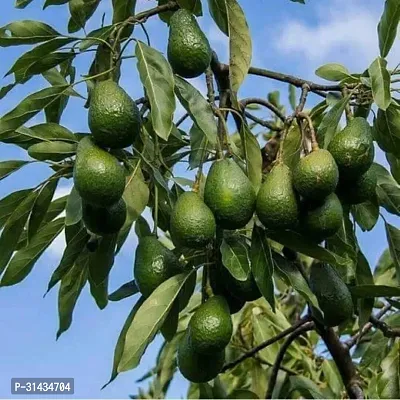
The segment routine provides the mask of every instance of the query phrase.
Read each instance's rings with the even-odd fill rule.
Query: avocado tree
[[[42,76],[48,85],[22,99],[18,105],[0,118],[0,141],[27,152],[25,159],[0,161],[0,179],[38,162],[48,166],[49,176],[35,187],[12,192],[0,200],[0,286],[13,286],[27,277],[42,254],[60,233],[65,235],[66,245],[60,262],[49,278],[48,291],[58,286],[59,336],[70,327],[74,308],[82,289],[87,285],[98,307],[133,296],[137,299],[122,328],[114,352],[110,384],[119,374],[138,367],[149,344],[160,334],[164,340],[153,368],[135,385],[133,398],[164,398],[178,370],[188,381],[188,398],[400,398],[400,230],[386,221],[388,215],[400,216],[400,99],[396,99],[399,65],[389,66],[386,59],[395,40],[400,16],[400,3],[396,0],[386,0],[377,31],[380,55],[365,69],[352,74],[343,64],[322,65],[315,74],[329,82],[322,84],[252,65],[251,27],[238,0],[149,0],[147,10],[135,12],[136,0],[112,0],[112,23],[99,19],[97,29],[87,32],[85,26],[103,0],[45,0],[44,7],[68,7],[71,16],[63,33],[38,20],[13,21],[0,28],[0,47],[30,45],[8,70],[14,81],[0,89],[2,99],[35,76]],[[138,238],[132,279],[110,295],[108,285],[115,258],[133,229]],[[279,93],[243,98],[239,90],[248,74],[288,84],[290,112],[280,103]],[[357,239],[373,229],[381,217],[384,222],[388,245],[377,265],[370,266]],[[229,38],[229,64],[222,63],[197,22],[204,15],[210,15],[218,29]],[[72,98],[87,109],[89,132],[72,132],[60,122]],[[133,59],[143,91],[133,100],[122,87],[124,65]],[[154,48],[145,24],[156,17],[166,24],[169,33],[163,49]],[[74,184],[69,195],[54,199],[57,186],[68,179]],[[374,161],[376,151],[385,153],[390,171]],[[204,79],[207,93],[201,93],[193,84],[192,78]],[[175,173],[184,164],[191,172],[183,178]],[[24,8],[35,0],[16,0],[16,8]],[[82,70],[81,56],[92,59],[88,69]],[[46,122],[33,124],[31,120],[40,113]],[[181,105],[185,114],[178,116],[177,105]],[[259,117],[265,107],[271,115]]]

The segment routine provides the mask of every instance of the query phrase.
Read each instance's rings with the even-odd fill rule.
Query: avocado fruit
[[[295,226],[298,222],[298,198],[292,184],[292,174],[289,167],[284,164],[277,164],[267,176],[258,193],[256,207],[256,212],[259,219],[267,229],[276,230],[284,230]]]
[[[175,254],[167,248],[154,236],[145,236],[139,240],[139,243],[136,249],[134,265],[134,278],[139,290],[144,297],[149,297],[152,292],[161,284],[173,276],[183,271]]]
[[[221,296],[213,296],[199,307],[192,316],[188,326],[189,338],[192,348],[198,353],[211,355],[217,352],[224,350],[229,343],[233,332],[233,326],[228,304],[225,298]]]
[[[326,150],[322,149],[318,149],[303,157],[298,163],[294,171],[293,178],[293,183],[295,188],[300,195],[307,199],[315,200],[322,200],[330,194],[334,192],[338,183],[339,177],[339,172],[335,161],[331,154]]]
[[[344,129],[335,135],[329,144],[328,149],[334,158],[338,166],[342,179],[347,179],[352,180],[364,174],[371,166],[373,162],[375,152],[373,142],[373,137],[371,128],[368,122],[363,117],[356,117],[350,121]]]
[[[371,167],[368,171],[353,181],[340,181],[337,191],[337,193],[342,202],[351,205],[359,204],[376,198],[377,177],[375,172]]]
[[[125,201],[121,198],[116,203],[108,207],[97,207],[87,203],[83,202],[82,207],[82,218],[87,229],[93,233],[100,235],[106,235],[116,233],[121,229],[125,222],[127,213],[127,209]]]
[[[317,298],[320,308],[324,314],[324,325],[331,327],[337,326],[349,319],[353,316],[354,308],[351,294],[347,286],[333,267],[328,264],[320,263],[313,263],[311,267],[310,276],[310,285],[311,289]]]
[[[119,201],[125,189],[125,177],[124,170],[115,157],[95,144],[89,134],[81,139],[78,145],[76,159],[74,167],[74,184],[76,189],[81,197],[85,202],[98,207],[107,207],[112,205]]]
[[[249,222],[252,217],[255,210],[256,200],[256,194],[252,185],[248,178],[240,167],[232,159],[216,160],[210,168],[206,181],[204,192],[204,201],[214,214],[217,223],[221,228],[231,230],[242,228]]]
[[[201,354],[195,351],[195,350],[191,343],[188,331],[186,331],[179,343],[177,355],[178,367],[183,376],[190,381],[196,383],[204,383],[216,378],[222,369],[225,361],[225,350],[220,351],[210,355],[208,354]]]
[[[301,231],[304,235],[320,242],[336,233],[341,227],[343,216],[343,210],[341,202],[334,192],[324,199],[322,203],[308,202],[304,207],[301,213],[300,223]]]
[[[207,38],[200,28],[195,18],[190,11],[183,9],[178,9],[172,16],[170,20],[170,26],[167,53],[168,60],[174,72],[179,75],[185,78],[193,78],[199,76],[206,71],[211,61],[212,53],[210,45]]]
[[[180,195],[175,205],[171,214],[170,227],[171,238],[176,246],[197,249],[203,248],[213,240],[216,232],[216,225],[214,215],[198,194],[194,192],[185,192]]]
[[[115,149],[124,148],[131,145],[140,134],[141,124],[140,114],[137,105],[127,93],[116,83],[110,80],[106,80],[97,83],[92,91],[91,96],[88,117],[89,128],[92,133],[95,140],[100,146]]]

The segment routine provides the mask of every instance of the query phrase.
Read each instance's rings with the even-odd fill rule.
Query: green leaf
[[[157,332],[163,323],[167,315],[184,284],[193,271],[187,273],[183,273],[172,277],[157,287],[150,297],[146,299],[135,316],[127,332],[125,342],[123,353],[117,369],[119,373],[136,367],[139,363],[142,356],[148,345],[154,338]]]
[[[396,157],[400,157],[400,110],[393,102],[385,111],[380,109],[378,110],[377,117],[374,121],[374,130],[373,128],[374,137],[378,144],[380,148],[386,152],[393,153]]]
[[[89,270],[90,278],[94,284],[99,285],[103,283],[108,277],[112,267],[114,263],[114,256],[117,238],[117,235],[110,235],[106,236],[103,236],[100,240],[97,248],[95,252],[91,253],[89,259]]]
[[[136,4],[137,0],[112,0],[113,10],[113,18],[112,23],[114,24],[125,21],[130,16],[134,15],[135,11]]]
[[[31,157],[41,161],[48,160],[56,161],[61,161],[68,157],[73,156],[76,152],[76,144],[60,141],[54,141],[50,142],[44,142],[38,143],[33,145],[28,148],[28,153]]]
[[[15,209],[5,224],[0,237],[0,275],[8,263],[17,245],[21,235],[37,196],[39,192],[31,192]]]
[[[214,399],[212,388],[210,384],[208,383],[199,383],[199,399]]]
[[[202,7],[201,0],[177,0],[178,3],[181,8],[184,8],[188,10],[193,14],[197,16],[202,16]]]
[[[68,3],[69,0],[46,0],[43,6],[43,9],[47,8],[48,6],[61,5]]]
[[[40,227],[46,215],[52,200],[58,184],[58,179],[52,179],[45,184],[40,190],[38,195],[36,199],[29,219],[28,226],[28,240],[30,241],[34,236]]]
[[[69,8],[71,17],[68,24],[68,32],[72,33],[76,32],[85,27],[87,20],[92,16],[95,11],[101,0],[69,0]]]
[[[389,246],[390,253],[392,257],[396,271],[397,278],[400,283],[400,230],[395,227],[389,223],[385,222],[385,226],[386,234]]]
[[[363,253],[362,254],[359,250],[358,255],[358,261],[356,269],[356,281],[357,285],[361,285],[365,284],[370,285],[374,285],[374,279],[368,262]],[[368,322],[372,312],[374,304],[374,298],[368,298],[366,299],[361,299],[358,301],[359,317],[359,325],[361,329],[364,325]]]
[[[323,399],[327,397],[321,392],[319,387],[310,379],[303,376],[298,375],[296,376],[291,376],[289,379],[290,388],[289,389],[289,393],[296,391],[300,392],[302,396],[306,398],[319,399]]]
[[[379,206],[375,198],[374,200],[351,206],[351,210],[352,214],[357,224],[359,225],[363,232],[367,231],[371,231],[375,226],[379,218]]]
[[[108,285],[109,281],[108,277],[101,283],[100,284],[96,284],[91,278],[90,273],[88,279],[90,288],[90,292],[96,303],[96,304],[100,310],[102,310],[107,306],[108,302]]]
[[[0,89],[0,100],[4,98],[17,84],[15,82],[10,84],[9,84],[1,88]]]
[[[385,4],[385,8],[378,25],[378,31],[380,54],[382,57],[386,57],[388,54],[395,40],[398,26],[400,18],[400,5],[397,0],[386,0]]]
[[[92,31],[87,34],[87,38],[86,39],[81,41],[79,45],[79,49],[82,51],[86,50],[91,47],[99,44],[100,39],[104,41],[108,39],[114,29],[114,25],[108,25]],[[126,1],[124,0],[122,1],[126,3]],[[128,0],[131,1],[133,0]],[[119,22],[121,21],[116,21]]]
[[[138,311],[142,306],[145,300],[144,297],[140,297],[140,298],[134,306],[130,312],[123,326],[118,338],[116,346],[114,352],[113,366],[111,375],[110,380],[101,388],[103,389],[111,383],[118,375],[118,366],[121,360],[125,346],[126,338],[128,330],[132,324],[133,321]]]
[[[151,230],[146,220],[141,216],[140,216],[135,223],[135,232],[139,239],[146,236],[150,236],[151,234]]]
[[[174,76],[170,65],[160,52],[148,46],[141,41],[137,41],[135,52],[138,61],[137,65],[141,81],[146,91],[150,104],[150,112],[153,129],[162,139],[167,140],[171,132],[173,124],[173,116],[176,106],[174,92]]]
[[[364,353],[360,362],[360,367],[363,371],[370,367],[371,370],[375,370],[379,367],[381,362],[388,352],[388,345],[389,339],[384,336],[382,332],[378,331],[373,335],[371,340]]]
[[[138,289],[136,285],[134,280],[124,284],[108,296],[109,301],[119,301],[126,298],[138,293]]]
[[[229,66],[230,64],[229,73],[231,89],[235,93],[237,93],[247,74],[251,64],[252,54],[252,41],[245,15],[237,0],[224,0],[226,6],[229,37],[229,47],[230,53]]]
[[[329,81],[337,82],[347,78],[350,76],[350,73],[346,67],[340,64],[334,63],[330,63],[322,66],[318,68],[315,72],[316,75],[320,77]]]
[[[389,353],[382,362],[381,366],[382,372],[379,376],[377,382],[377,389],[380,399],[393,399],[400,398],[400,342],[398,341],[392,344],[393,346]]]
[[[273,283],[274,263],[271,251],[265,231],[261,228],[257,226],[254,226],[252,234],[251,251],[251,268],[254,278],[261,293],[271,306],[274,311],[275,309],[274,282]]]
[[[0,229],[2,229],[4,225],[15,210],[17,206],[19,206],[24,199],[28,198],[33,189],[24,189],[11,193],[5,197],[0,200]]]
[[[334,136],[336,132],[338,125],[346,106],[350,100],[351,96],[350,93],[338,102],[326,113],[319,126],[318,131],[318,142],[322,144],[323,148],[327,148],[330,142]]]
[[[292,171],[298,163],[300,159],[302,140],[302,136],[299,128],[297,125],[293,125],[289,130],[283,143],[283,150],[282,155],[283,161]]]
[[[339,398],[341,393],[343,389],[343,384],[342,379],[335,362],[333,360],[329,360],[325,359],[322,363],[322,370],[324,374],[325,380],[327,382],[335,397]]]
[[[305,300],[316,308],[318,309],[319,305],[317,300],[315,296],[312,292],[309,286],[297,267],[292,263],[278,253],[274,253],[273,258],[275,262],[276,267],[278,271],[288,286],[293,288],[302,295]]]
[[[7,177],[14,172],[15,172],[25,165],[29,163],[29,161],[17,160],[8,160],[10,161],[6,161],[0,162],[0,181],[5,178]]]
[[[400,296],[400,288],[382,285],[356,285],[358,286],[349,287],[352,295],[356,298],[363,298],[384,297],[393,297]]]
[[[175,92],[179,100],[192,119],[208,139],[211,145],[215,146],[217,142],[217,126],[211,106],[198,90],[185,80],[175,75]]]
[[[377,177],[377,192],[379,204],[383,207],[390,213],[397,215],[400,215],[400,187],[387,170],[382,166],[376,163],[374,163],[371,167],[376,175]]]
[[[14,131],[23,125],[43,109],[57,99],[64,93],[68,86],[62,85],[64,86],[55,86],[43,89],[28,96],[17,105],[14,109],[3,116],[0,120],[0,141],[5,134],[6,134]]]
[[[66,206],[66,218],[65,220],[66,226],[74,225],[81,220],[82,216],[82,200],[74,186],[73,187],[68,197],[67,203]]]
[[[293,111],[295,110],[297,105],[296,102],[296,88],[294,85],[290,84],[289,85],[289,102]]]
[[[248,249],[244,241],[239,238],[241,237],[230,236],[232,237],[225,237],[222,242],[220,249],[222,257],[222,262],[224,266],[230,273],[234,278],[241,281],[245,281],[247,279],[250,269]]]
[[[74,308],[81,292],[87,281],[88,273],[88,266],[89,258],[86,252],[80,257],[74,265],[62,279],[58,297],[59,328],[56,337],[58,339],[62,333],[69,329],[71,325]]]
[[[194,123],[191,128],[189,132],[190,138],[190,147],[191,149],[189,157],[189,165],[190,169],[193,169],[199,167],[201,163],[205,158],[207,154],[207,151],[211,149],[207,137],[201,129]]]
[[[387,61],[381,57],[377,57],[369,67],[369,75],[371,79],[372,92],[374,100],[378,107],[383,110],[387,109],[391,103],[390,79],[390,75],[387,69]]]
[[[244,152],[245,160],[246,158],[247,174],[249,179],[252,183],[254,188],[257,192],[261,184],[262,176],[262,156],[260,147],[258,141],[250,130],[246,124],[242,124],[241,134]]]
[[[78,141],[76,136],[72,132],[66,128],[56,123],[44,123],[28,127],[32,134],[32,137],[45,141],[60,141],[71,142],[75,143]]]
[[[399,159],[394,155],[390,153],[386,153],[386,158],[390,166],[390,170],[393,177],[397,182],[398,183],[400,184],[400,159]]]
[[[9,286],[14,285],[22,281],[31,271],[34,265],[48,247],[60,233],[64,228],[64,218],[60,218],[51,222],[50,222],[37,232],[30,241],[28,245],[20,250],[13,256],[1,280],[0,286]]]
[[[23,45],[39,43],[45,41],[52,39],[61,35],[50,26],[42,22],[30,20],[21,20],[12,22],[0,28],[0,47],[4,47],[18,45]]]
[[[16,0],[15,4],[15,8],[23,9],[24,8],[32,2],[32,0]]]
[[[176,333],[178,328],[179,316],[179,299],[177,299],[173,304],[166,317],[160,329],[161,332],[166,341],[170,342],[172,340]]]
[[[224,3],[224,1],[216,0],[208,0],[208,6],[210,14],[216,24],[222,32],[229,36],[228,23],[228,19],[226,7]]]

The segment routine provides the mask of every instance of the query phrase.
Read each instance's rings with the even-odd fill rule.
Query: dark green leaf
[[[4,98],[17,84],[15,83],[11,83],[13,84],[9,84],[1,88],[0,89],[0,100]]]
[[[173,304],[166,317],[160,329],[161,332],[166,341],[170,342],[172,340],[176,333],[178,328],[179,316],[179,299],[177,299]]]
[[[202,7],[201,0],[177,0],[177,1],[181,8],[184,8],[188,10],[192,13],[197,16],[202,16]]]
[[[46,0],[44,4],[43,9],[47,8],[48,6],[61,5],[65,4],[70,0]]]
[[[372,273],[368,262],[363,253],[362,254],[359,250],[358,255],[358,261],[356,269],[356,281],[357,285],[363,285],[365,284],[370,285],[374,285],[374,281]],[[361,299],[358,301],[359,317],[359,325],[361,329],[364,325],[368,322],[372,312],[374,304],[374,298],[367,298],[365,299]]]
[[[294,169],[300,159],[301,148],[302,142],[302,138],[300,130],[297,125],[293,125],[288,132],[285,139],[283,143],[283,150],[282,155],[283,161],[291,170],[295,170]]]
[[[109,301],[119,301],[126,298],[138,293],[138,289],[136,285],[134,280],[124,284],[119,288],[108,296]]]
[[[249,179],[252,183],[254,188],[257,192],[261,184],[262,176],[262,157],[261,150],[259,144],[257,140],[250,130],[246,124],[242,124],[242,132],[241,130],[242,143],[247,169],[247,174]]]
[[[108,283],[109,281],[108,276],[102,283],[98,284],[97,284],[92,280],[90,274],[88,278],[90,288],[90,292],[96,303],[99,309],[102,310],[107,306],[108,302]]]
[[[380,399],[395,399],[400,398],[400,341],[396,341],[393,345],[389,353],[382,362],[381,365],[382,372],[379,376],[377,382],[377,389]]]
[[[387,286],[381,285],[357,285],[349,288],[353,296],[357,298],[362,298],[385,297],[392,297],[400,296],[400,288],[396,287]]]
[[[386,234],[389,246],[390,253],[396,269],[397,278],[400,283],[400,230],[393,226],[385,222],[385,226]]]
[[[119,373],[134,368],[139,364],[141,358],[149,343],[154,339],[155,335],[160,328],[179,293],[184,284],[191,274],[192,271],[188,273],[183,273],[172,277],[160,285],[142,305],[135,317],[127,332],[123,353],[117,369]]]
[[[327,398],[323,394],[318,386],[310,379],[303,376],[297,375],[299,376],[292,376],[289,378],[290,386],[289,392],[298,391],[306,398],[318,399],[322,399]]]
[[[396,156],[390,153],[386,153],[386,158],[390,166],[390,170],[393,177],[397,182],[398,183],[400,184],[400,159],[396,158]]]
[[[216,0],[208,0],[208,5],[209,11],[213,19],[219,28],[222,32],[229,36],[228,24],[228,20],[226,6],[224,1]]]
[[[62,213],[65,209],[67,201],[68,196],[63,196],[53,201],[50,205],[48,209],[48,211],[42,223],[42,227],[45,223],[47,223],[51,221]]]
[[[379,218],[379,206],[375,198],[374,200],[355,205],[352,206],[351,211],[354,218],[357,223],[363,231],[371,231],[375,226]]]
[[[396,157],[400,157],[400,111],[394,103],[393,103],[384,111],[380,109],[378,110],[377,117],[374,121],[374,130],[373,128],[374,137],[378,144],[380,148],[386,152],[393,153]]]
[[[191,128],[189,132],[190,138],[190,145],[191,149],[189,157],[189,165],[191,169],[199,167],[201,163],[205,158],[208,150],[210,150],[209,142],[207,137],[201,129],[194,123]]]
[[[361,369],[364,370],[368,368],[375,370],[379,367],[382,360],[388,353],[388,347],[387,347],[389,339],[384,336],[382,332],[378,331],[373,336],[361,359],[360,366]]]
[[[23,200],[29,197],[29,195],[32,191],[32,189],[24,189],[11,193],[5,197],[0,200],[0,229],[2,229],[4,225],[15,210],[17,206],[19,206]]]
[[[30,241],[28,245],[20,250],[13,256],[1,280],[0,286],[9,286],[14,285],[22,281],[31,271],[34,265],[48,247],[64,228],[64,218],[60,218],[51,222],[50,222],[37,232]]]
[[[32,136],[40,140],[48,141],[49,140],[72,142],[78,142],[77,138],[71,131],[64,127],[56,123],[44,123],[29,127],[30,131],[34,134]]]
[[[92,16],[101,0],[69,0],[69,8],[71,17],[68,24],[68,32],[73,33],[85,27],[87,20]]]
[[[135,224],[135,232],[139,239],[143,237],[151,235],[151,230],[146,220],[141,215],[137,220]]]
[[[95,30],[88,33],[86,39],[81,41],[79,45],[79,49],[82,51],[86,50],[92,46],[97,45],[99,44],[100,40],[107,40],[114,29],[113,25],[110,26],[105,26],[101,28]],[[126,3],[126,0],[122,1]],[[131,1],[133,0],[129,0],[127,1]]]
[[[378,107],[382,110],[386,110],[391,103],[390,79],[390,75],[387,69],[387,61],[381,57],[377,57],[368,69],[371,80],[372,92],[374,100]]]
[[[29,161],[17,160],[8,160],[10,161],[6,161],[0,162],[0,181],[19,169],[25,165],[29,163]]]
[[[108,235],[101,238],[98,246],[95,252],[90,254],[89,263],[89,271],[91,280],[94,284],[99,285],[103,283],[107,279],[111,269],[114,264],[114,256],[117,238],[117,235]]]
[[[76,144],[60,141],[54,141],[50,142],[44,142],[38,143],[33,145],[28,148],[28,153],[31,157],[41,161],[48,160],[56,161],[61,161],[68,157],[73,156],[76,152]]]
[[[181,103],[196,124],[208,139],[211,145],[215,146],[217,142],[217,126],[211,106],[198,90],[185,80],[175,75],[175,92]]]
[[[24,8],[32,2],[32,0],[16,0],[15,5],[16,8],[22,9]]]
[[[113,10],[113,16],[112,21],[113,25],[117,23],[124,22],[128,18],[135,15],[135,11],[137,0],[112,0]],[[134,24],[128,24],[124,29],[121,35],[121,39],[129,37],[132,33],[134,28]]]
[[[294,85],[290,84],[289,85],[289,102],[293,111],[295,110],[297,105],[296,102],[296,88]]]
[[[82,200],[74,186],[73,187],[67,201],[66,208],[66,217],[65,222],[67,226],[72,225],[74,225],[81,220],[82,216]]]
[[[224,266],[230,273],[234,278],[241,281],[245,281],[247,279],[250,269],[248,249],[246,243],[240,237],[232,236],[223,239],[220,249],[222,257],[222,262]]]
[[[397,0],[386,0],[385,4],[385,8],[379,23],[378,28],[379,43],[380,53],[382,57],[386,57],[388,54],[395,40],[398,26],[400,18],[400,5]]]
[[[331,64],[326,64],[320,67],[315,71],[316,75],[324,79],[331,81],[337,82],[347,78],[351,75],[347,68],[340,64],[334,63],[329,63]]]
[[[275,309],[274,284],[273,280],[274,266],[274,262],[272,258],[271,248],[270,247],[264,230],[258,226],[254,226],[252,234],[251,255],[251,268],[254,278],[261,293],[271,306],[274,311]]]

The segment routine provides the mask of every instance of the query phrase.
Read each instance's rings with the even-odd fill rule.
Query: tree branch
[[[145,22],[149,17],[160,14],[160,13],[168,11],[174,11],[178,9],[179,8],[179,4],[175,1],[171,0],[165,4],[146,10],[128,18],[126,21],[129,23],[130,22]]]
[[[289,335],[284,343],[280,349],[272,369],[270,379],[269,378],[268,388],[265,397],[267,399],[271,399],[278,375],[279,370],[284,358],[285,354],[287,350],[293,342],[296,339],[303,333],[311,330],[315,328],[314,322],[310,321],[303,325],[298,328]]]
[[[249,112],[247,111],[244,112],[244,113],[246,117],[256,123],[273,131],[281,132],[282,128],[275,125],[271,122],[269,121],[263,120],[255,116]]]
[[[240,101],[241,106],[245,109],[248,104],[256,104],[261,105],[267,108],[280,118],[282,122],[285,122],[286,117],[285,116],[277,107],[268,101],[261,98],[247,98]]]
[[[390,326],[384,322],[373,316],[370,317],[370,322],[377,328],[382,331],[383,335],[390,338],[395,337],[400,337],[400,328],[395,328]]]
[[[311,321],[308,315],[307,317],[303,318],[296,323],[291,327],[283,331],[279,334],[272,338],[264,342],[250,350],[234,361],[227,364],[223,367],[221,372],[224,372],[235,367],[237,365],[242,362],[248,358],[253,357],[256,353],[278,341],[295,331],[300,327]]]

